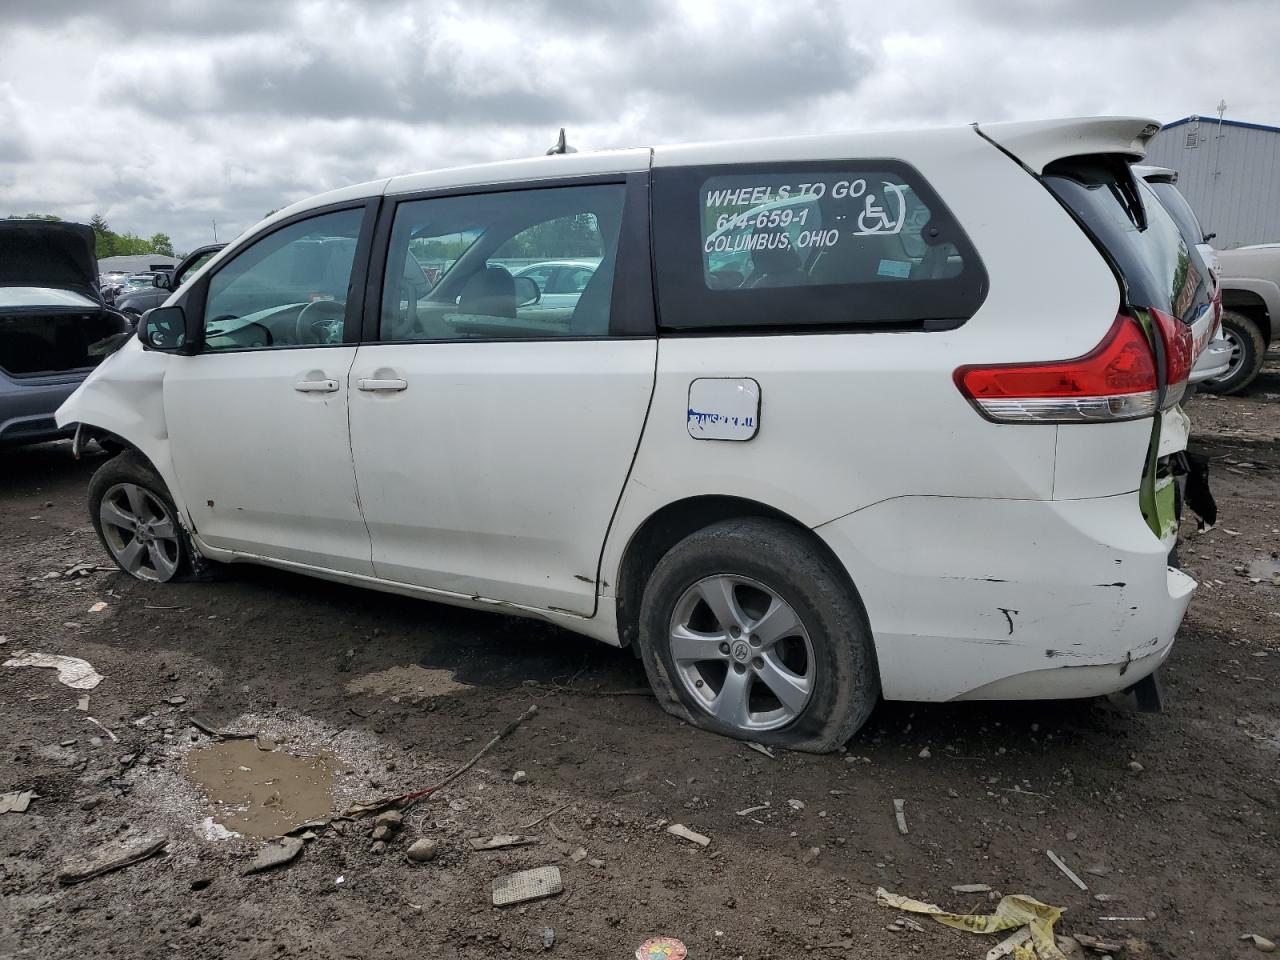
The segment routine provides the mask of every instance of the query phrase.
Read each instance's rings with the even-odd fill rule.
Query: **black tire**
[[[146,460],[134,450],[126,450],[107,461],[93,473],[88,490],[88,507],[95,531],[108,554],[123,571],[140,579],[156,582],[210,579],[213,574],[212,566],[195,548],[186,529],[179,520],[179,515],[165,483]],[[152,507],[159,506],[163,519],[171,523],[176,535],[176,563],[171,573],[166,569],[158,570],[154,564],[137,572],[130,571],[117,556],[117,547],[108,541],[102,516],[104,498],[120,484],[131,484],[141,488],[154,499],[148,502]]]
[[[644,590],[640,613],[639,648],[649,680],[663,709],[697,727],[724,735],[807,752],[822,753],[838,749],[863,725],[879,698],[880,684],[871,634],[863,606],[846,577],[807,532],[782,520],[745,518],[716,523],[688,536],[669,551],[656,566]],[[804,664],[812,664],[811,689],[806,703],[786,725],[764,731],[723,723],[691,693],[677,667],[671,651],[671,629],[678,605],[699,582],[718,575],[744,578],[764,587],[792,607],[809,639],[813,658],[804,652]],[[741,674],[752,667],[733,663],[730,657],[724,668]],[[745,681],[752,692],[758,679]]]
[[[1224,377],[1202,383],[1199,388],[1207,392],[1226,395],[1236,393],[1245,388],[1256,378],[1262,367],[1267,349],[1267,343],[1258,325],[1249,317],[1231,310],[1224,310],[1222,317],[1223,333],[1232,341],[1233,351],[1237,348],[1242,352],[1239,361]]]

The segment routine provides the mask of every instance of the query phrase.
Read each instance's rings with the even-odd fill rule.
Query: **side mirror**
[[[168,290],[172,289],[172,281],[170,273],[158,273],[153,276],[153,286],[159,289]]]
[[[186,352],[187,338],[185,310],[179,306],[169,306],[150,309],[143,314],[138,323],[138,336],[145,348],[161,352],[174,353]]]
[[[516,301],[518,307],[525,307],[535,305],[541,301],[541,291],[536,282],[530,277],[514,277]]]

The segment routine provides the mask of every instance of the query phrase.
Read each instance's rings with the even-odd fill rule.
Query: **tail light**
[[[1184,394],[1195,357],[1194,338],[1190,327],[1171,315],[1153,308],[1150,312],[1164,344],[1167,370],[1167,389],[1163,408],[1168,408],[1178,403]]]
[[[1121,314],[1100,344],[1088,354],[1071,360],[1035,363],[961,366],[954,373],[955,384],[985,418],[996,422],[1015,423],[1055,423],[1112,422],[1151,416],[1156,412],[1158,388],[1155,360],[1145,332],[1134,318]],[[1189,371],[1189,360],[1181,377],[1184,384]],[[1177,337],[1164,332],[1166,345]],[[1186,356],[1190,358],[1190,336],[1188,331]],[[1170,317],[1177,326],[1186,329],[1179,321]]]

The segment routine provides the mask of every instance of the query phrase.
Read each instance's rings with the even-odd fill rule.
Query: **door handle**
[[[359,390],[369,392],[378,392],[382,391],[397,392],[405,390],[409,384],[403,379],[384,379],[362,378],[357,380],[357,386]]]
[[[294,389],[300,392],[330,393],[338,391],[340,386],[337,380],[329,379],[322,379],[318,380],[304,380],[296,382]]]

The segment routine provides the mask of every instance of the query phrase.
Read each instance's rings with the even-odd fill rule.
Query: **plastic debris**
[[[687,950],[683,942],[673,937],[661,936],[645,940],[635,951],[635,957],[639,960],[684,960],[687,955]]]
[[[880,904],[904,911],[929,915],[943,925],[977,934],[992,934],[1027,928],[1027,936],[1008,937],[987,954],[993,959],[1009,954],[1017,960],[1060,960],[1064,956],[1055,943],[1053,925],[1062,914],[1061,908],[1045,904],[1026,895],[1011,895],[1003,897],[990,915],[950,913],[937,906],[894,894],[880,887],[877,891],[877,900]]]
[[[768,803],[752,806],[736,811],[736,816],[747,816],[753,813],[768,809],[771,805]]]
[[[1072,870],[1065,863],[1062,859],[1051,850],[1046,850],[1046,855],[1063,873],[1068,879],[1082,891],[1087,891],[1089,886]]]
[[[894,811],[898,829],[901,835],[908,835],[908,828],[904,810],[905,800],[894,798],[893,803]]]
[[[950,888],[953,892],[965,894],[984,893],[989,892],[993,889],[989,885],[980,883],[978,884],[964,884],[954,885]]]
[[[550,927],[545,927],[542,932],[542,941],[544,950],[549,950],[553,948],[555,943],[555,934],[554,929]]]
[[[58,672],[58,681],[73,689],[90,690],[96,687],[103,679],[86,660],[74,657],[41,653],[25,653],[5,661],[4,667],[30,667],[54,669]]]
[[[681,824],[672,824],[665,829],[670,834],[698,845],[698,846],[705,847],[709,845],[711,841],[709,837],[693,831]]]
[[[547,866],[519,872],[500,877],[492,883],[492,903],[496,906],[506,906],[555,895],[563,891],[563,886],[559,868],[554,866]]]
[[[114,845],[99,851],[87,860],[65,861],[58,875],[59,882],[65,885],[75,884],[138,863],[162,852],[169,842],[167,838],[151,838],[138,841],[123,847]]]
[[[93,613],[98,613],[107,609],[108,604],[103,601],[98,601],[91,605],[88,612]]]
[[[747,741],[745,745],[749,748],[771,759],[777,759],[774,753],[769,747],[757,742]]]
[[[92,717],[86,717],[85,719],[104,731],[113,742],[119,742],[119,739],[117,735],[99,721]]]
[[[22,813],[26,811],[32,799],[36,799],[39,795],[31,790],[6,792],[0,795],[0,814],[9,813]]]

